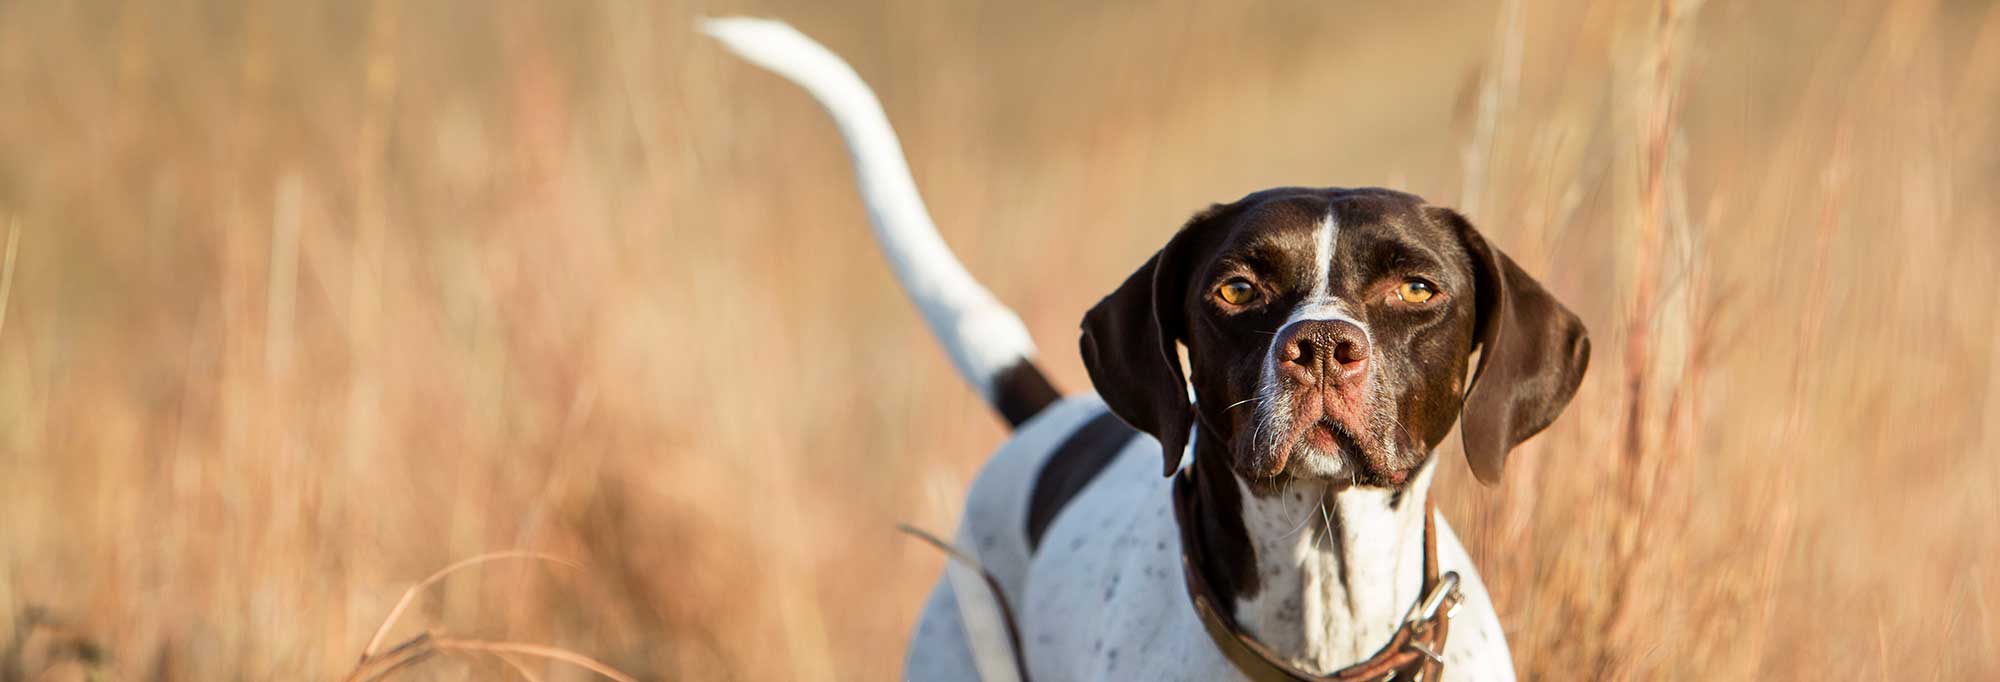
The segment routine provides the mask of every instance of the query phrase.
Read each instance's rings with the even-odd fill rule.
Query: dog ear
[[[1194,418],[1187,381],[1176,344],[1186,336],[1184,298],[1188,283],[1189,255],[1209,225],[1219,224],[1232,205],[1217,204],[1191,218],[1164,247],[1084,315],[1080,342],[1082,359],[1095,388],[1112,413],[1131,426],[1152,435],[1161,443],[1165,474],[1171,476],[1178,467]]]
[[[1481,350],[1477,370],[1464,400],[1460,426],[1465,454],[1476,477],[1484,484],[1497,484],[1508,452],[1552,423],[1575,394],[1587,369],[1590,347],[1587,331],[1578,317],[1566,308],[1507,256],[1487,243],[1467,219],[1446,209],[1447,220],[1456,226],[1474,267],[1476,294],[1476,343]]]

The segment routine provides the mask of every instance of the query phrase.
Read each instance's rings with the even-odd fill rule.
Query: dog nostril
[[[1365,331],[1353,323],[1342,320],[1309,320],[1292,325],[1283,332],[1276,349],[1276,361],[1294,372],[1302,371],[1306,373],[1302,379],[1315,382],[1314,376],[1324,369],[1339,369],[1333,373],[1349,379],[1357,372],[1364,371],[1366,361],[1370,354],[1370,345]]]
[[[1354,339],[1344,338],[1336,341],[1334,356],[1335,360],[1342,365],[1352,365],[1364,361],[1367,357],[1367,350],[1365,342]]]
[[[1288,362],[1295,362],[1301,364],[1311,364],[1317,354],[1317,348],[1311,339],[1307,338],[1306,335],[1301,335],[1294,342],[1289,345],[1285,354],[1284,360]]]

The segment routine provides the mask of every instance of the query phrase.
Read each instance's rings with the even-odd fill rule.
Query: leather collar
[[[1317,675],[1292,665],[1256,639],[1238,628],[1226,611],[1219,608],[1213,587],[1197,559],[1205,550],[1196,525],[1198,498],[1194,486],[1194,467],[1184,467],[1176,474],[1173,487],[1174,509],[1182,546],[1181,557],[1187,592],[1202,623],[1218,649],[1245,677],[1256,682],[1357,682],[1361,680],[1439,680],[1442,674],[1442,659],[1450,618],[1460,600],[1456,573],[1438,574],[1434,504],[1426,495],[1424,525],[1423,595],[1386,645],[1370,658],[1326,675]]]

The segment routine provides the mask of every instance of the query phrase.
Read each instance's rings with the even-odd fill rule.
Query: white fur
[[[1281,330],[1301,321],[1314,320],[1341,320],[1355,324],[1367,332],[1367,327],[1350,313],[1346,303],[1336,298],[1332,292],[1332,263],[1338,241],[1339,225],[1333,207],[1329,206],[1327,213],[1315,227],[1315,252],[1313,256],[1315,267],[1315,278],[1308,295],[1303,298],[1288,317]]]
[[[1023,597],[1021,589],[1031,554],[1025,532],[1025,519],[1034,481],[1047,457],[1079,426],[1105,409],[1094,395],[1072,396],[1047,408],[1025,424],[984,464],[971,489],[952,544],[972,557],[1000,581],[1018,616]],[[906,678],[913,680],[962,680],[997,679],[975,670],[975,659],[990,659],[995,652],[1011,658],[1004,641],[968,639],[961,612],[976,610],[961,607],[961,594],[946,580],[940,580],[930,595],[906,656]],[[1157,459],[1152,477],[1158,478]]]
[[[1350,487],[1330,493],[1325,483],[1298,482],[1290,489],[1260,499],[1244,487],[1244,520],[1253,537],[1263,589],[1254,597],[1237,602],[1237,623],[1262,641],[1292,655],[1294,664],[1327,671],[1370,656],[1390,638],[1411,604],[1420,598],[1422,559],[1422,516],[1432,465],[1421,470],[1398,506],[1390,508],[1391,491],[1379,488]],[[1286,534],[1278,527],[1303,517],[1308,522],[1302,531]]]
[[[735,17],[703,21],[702,29],[745,60],[781,75],[808,91],[828,112],[849,147],[860,194],[866,206],[877,241],[893,271],[962,376],[990,402],[995,398],[993,379],[998,372],[1035,355],[1035,347],[1022,321],[966,272],[939,235],[914,183],[898,140],[874,94],[843,59],[781,21]]]
[[[1334,253],[1339,227],[1333,207],[1329,206],[1327,213],[1315,228],[1315,279],[1309,299],[1331,299],[1331,260]]]
[[[1159,445],[1151,438],[1137,437],[1053,520],[1033,555],[1028,550],[1023,519],[1034,478],[1052,449],[1080,424],[1105,409],[1094,395],[1070,397],[1024,426],[1018,436],[1000,449],[975,481],[955,543],[975,552],[1002,585],[1018,614],[1025,653],[1035,682],[1074,680],[1234,680],[1243,678],[1215,649],[1185,593],[1179,560],[1180,542],[1171,507],[1171,480],[1158,475]],[[1349,574],[1361,608],[1348,609],[1325,553],[1331,551],[1316,501],[1308,506],[1288,496],[1255,502],[1246,495],[1245,523],[1259,549],[1264,592],[1238,605],[1244,627],[1298,660],[1329,671],[1366,658],[1389,639],[1377,614],[1393,611],[1392,621],[1414,602],[1419,574],[1422,496],[1430,479],[1427,473],[1412,486],[1398,513],[1387,513],[1382,491],[1349,491],[1338,496],[1350,559]],[[1447,680],[1514,680],[1511,658],[1485,588],[1455,535],[1441,516],[1438,520],[1440,568],[1461,573],[1464,600],[1445,650]],[[927,602],[906,661],[906,680],[979,680],[960,622],[958,598],[942,580]],[[1298,616],[1286,618],[1286,596],[1298,599]],[[1265,548],[1295,545],[1289,560]]]

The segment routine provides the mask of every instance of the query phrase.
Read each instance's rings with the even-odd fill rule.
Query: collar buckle
[[[1454,571],[1447,571],[1442,574],[1423,599],[1413,605],[1404,622],[1417,634],[1422,634],[1441,616],[1447,620],[1455,615],[1462,601],[1459,575]],[[1435,652],[1418,649],[1434,660],[1439,659]]]

